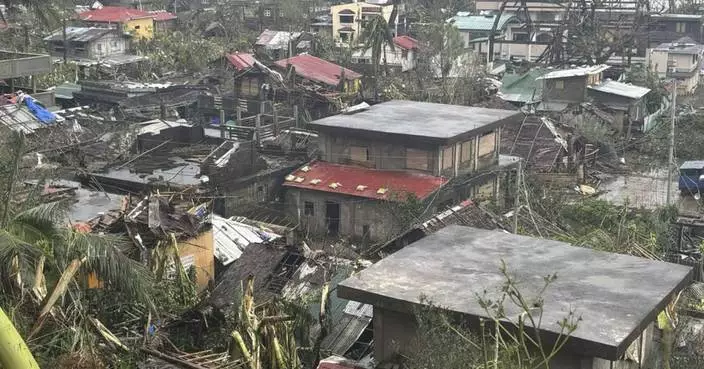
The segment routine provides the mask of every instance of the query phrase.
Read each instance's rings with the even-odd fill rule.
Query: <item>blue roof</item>
[[[496,15],[469,15],[465,12],[461,12],[449,19],[448,22],[454,21],[454,25],[460,30],[481,31],[491,31],[496,17]],[[508,23],[513,20],[517,20],[516,16],[504,14],[501,16],[497,25],[497,30],[503,30]]]

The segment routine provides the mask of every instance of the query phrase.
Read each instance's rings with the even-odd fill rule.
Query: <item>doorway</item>
[[[327,229],[329,234],[338,234],[340,226],[340,207],[339,203],[328,201],[326,201],[326,219]]]

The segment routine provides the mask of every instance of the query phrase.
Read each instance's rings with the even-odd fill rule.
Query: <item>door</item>
[[[340,218],[340,207],[339,203],[328,201],[326,201],[326,221],[328,233],[333,234],[339,234]]]

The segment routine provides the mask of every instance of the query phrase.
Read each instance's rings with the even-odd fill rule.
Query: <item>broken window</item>
[[[354,343],[347,351],[344,356],[358,361],[370,354],[371,354],[373,346],[373,322],[370,322],[359,337]]]
[[[479,140],[478,155],[480,157],[487,156],[495,152],[495,133],[491,132],[481,136]]]
[[[445,147],[442,152],[442,169],[448,169],[453,167],[454,161],[453,154],[454,154],[452,146]]]
[[[369,154],[368,149],[367,147],[357,146],[351,146],[350,149],[350,160],[358,162],[364,162],[369,161]]]
[[[259,185],[261,186],[257,186],[256,192],[257,200],[260,202],[265,202],[267,199],[267,193],[266,188],[269,186],[263,185]]]
[[[314,216],[314,206],[313,202],[306,201],[304,204],[304,215],[309,216]]]
[[[464,141],[461,145],[461,149],[460,162],[463,163],[469,162],[473,160],[473,157],[472,140]]]
[[[513,38],[514,41],[519,41],[526,42],[530,39],[529,38],[527,33],[514,33]]]
[[[305,260],[303,256],[297,253],[287,253],[277,265],[267,286],[268,291],[280,294],[285,286],[291,279],[304,260]]]
[[[424,150],[407,148],[406,151],[406,169],[428,170],[428,151]]]
[[[369,240],[370,236],[370,225],[366,224],[364,224],[362,228],[362,235],[363,239],[365,242]]]

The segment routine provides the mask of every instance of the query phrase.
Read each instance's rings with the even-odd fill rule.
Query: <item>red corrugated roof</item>
[[[151,18],[157,21],[176,19],[174,14],[164,11],[155,11],[149,12],[131,8],[111,6],[105,6],[101,8],[90,10],[78,14],[78,18],[82,20],[96,22],[109,22],[118,23],[136,19]]]
[[[419,45],[419,41],[409,36],[398,36],[393,38],[393,43],[405,49],[417,49]]]
[[[149,14],[153,16],[154,21],[165,21],[177,19],[176,15],[165,10],[156,10],[154,11],[149,11]]]
[[[235,53],[226,55],[227,60],[239,71],[241,71],[250,68],[255,64],[256,60],[251,53],[241,53],[237,52]]]
[[[290,58],[277,61],[274,63],[283,68],[287,68],[289,64],[294,66],[297,74],[307,79],[327,84],[327,85],[336,86],[340,83],[340,77],[342,70],[344,70],[345,80],[354,80],[362,77],[362,75],[353,71],[330,62],[308,54],[301,54]]]
[[[405,171],[376,170],[352,165],[335,164],[321,161],[314,161],[286,176],[285,186],[342,194],[373,199],[392,199],[396,196],[401,195],[400,199],[405,200],[404,193],[411,193],[420,199],[427,197],[446,183],[447,179],[430,175]],[[386,189],[385,193],[378,193],[380,188]],[[338,184],[337,188],[330,187],[334,183]],[[367,186],[363,189],[357,186]]]

